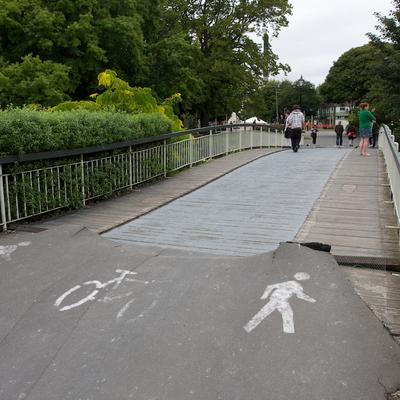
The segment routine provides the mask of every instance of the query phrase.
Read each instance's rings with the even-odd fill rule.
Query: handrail
[[[31,166],[14,171],[4,170],[3,163],[16,161],[11,156],[3,158],[0,168],[0,227],[6,230],[8,224],[64,208],[85,206],[86,202],[122,190],[131,189],[136,185],[164,176],[171,172],[190,167],[213,158],[248,149],[268,147],[282,147],[286,140],[281,129],[264,125],[232,124],[233,125],[214,126],[178,132],[126,142],[83,149],[75,149],[63,152],[40,153],[15,156],[19,161],[23,161],[80,155],[55,165],[39,166]],[[83,155],[116,148],[122,149],[116,154],[98,154],[94,157],[85,157]],[[170,143],[165,139],[181,135],[185,133],[198,133],[185,139]],[[142,144],[144,143],[154,143],[153,145],[134,149],[132,144]],[[265,128],[256,131],[255,127]],[[242,126],[245,129],[235,129]]]
[[[400,161],[399,144],[395,142],[394,135],[392,135],[390,128],[386,125],[382,124],[381,129],[383,129],[383,134],[379,135],[379,147],[383,153],[386,165],[392,196],[393,201],[397,219],[397,227],[400,231]]]
[[[0,165],[9,164],[17,162],[23,162],[44,160],[98,153],[124,148],[163,141],[175,137],[188,134],[198,134],[207,133],[211,131],[226,130],[232,130],[236,128],[244,127],[244,129],[258,127],[258,128],[275,129],[281,131],[282,129],[271,125],[259,124],[236,124],[218,125],[173,132],[161,135],[147,137],[126,141],[80,148],[64,150],[51,151],[13,155],[0,156]]]
[[[394,157],[396,163],[399,170],[400,172],[400,157],[399,148],[398,150],[399,145],[394,141],[394,134],[393,136],[390,129],[387,125],[383,124],[382,125],[383,129],[387,139],[390,144],[390,148]]]

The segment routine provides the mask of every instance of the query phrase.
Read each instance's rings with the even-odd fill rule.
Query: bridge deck
[[[357,262],[367,261],[384,266],[388,264],[399,264],[400,256],[398,235],[396,229],[390,228],[397,225],[392,204],[390,204],[390,190],[387,179],[383,157],[377,150],[370,149],[371,157],[360,157],[357,151],[350,152],[343,160],[332,176],[323,192],[296,238],[300,241],[321,241],[332,245],[332,253],[342,259]]]
[[[104,236],[122,242],[207,252],[211,254],[244,256],[260,254],[276,249],[280,242],[292,240],[302,225],[339,161],[347,154],[348,150],[331,149],[303,150],[298,153],[287,151],[274,154],[260,159],[237,170],[212,183],[153,212],[109,232]]]

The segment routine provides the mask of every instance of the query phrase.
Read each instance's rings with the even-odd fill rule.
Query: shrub
[[[93,112],[86,110],[43,112],[20,109],[10,109],[0,112],[0,155],[18,154],[79,148],[97,145],[126,141],[151,136],[161,135],[172,131],[172,121],[160,113],[130,115],[125,113],[109,112]]]

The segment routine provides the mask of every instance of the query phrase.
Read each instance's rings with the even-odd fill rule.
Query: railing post
[[[242,130],[240,130],[239,133],[239,151],[242,151]],[[245,125],[244,130],[246,133],[246,127]]]
[[[213,157],[213,132],[214,131],[210,130],[209,141],[209,158],[212,159]]]
[[[163,145],[163,161],[164,177],[167,177],[167,142],[164,138]]]
[[[253,147],[253,137],[255,130],[254,125],[250,132],[250,148],[252,151]]]
[[[189,148],[189,160],[190,168],[192,168],[193,164],[193,137],[194,136],[190,135]]]
[[[225,142],[225,154],[228,155],[229,153],[229,133],[227,132],[224,134],[226,135]]]
[[[260,130],[260,150],[262,147],[262,138],[263,128],[261,125]]]
[[[86,203],[85,200],[85,184],[84,167],[84,158],[82,153],[81,156],[81,163],[80,161],[81,167],[81,183],[82,199],[82,203],[84,207]]]
[[[129,146],[129,186],[131,191],[133,188],[133,159],[132,150],[132,146]]]
[[[0,199],[1,217],[2,221],[3,231],[6,231],[7,229],[6,213],[5,206],[4,186],[3,179],[2,165],[0,163]]]

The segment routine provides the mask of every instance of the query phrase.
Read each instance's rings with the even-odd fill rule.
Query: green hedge
[[[0,111],[0,155],[8,155],[79,148],[125,141],[144,137],[161,135],[172,131],[172,122],[160,113],[131,115],[123,113],[109,112],[91,112],[86,110],[66,111],[62,112],[34,111],[19,109]]]

